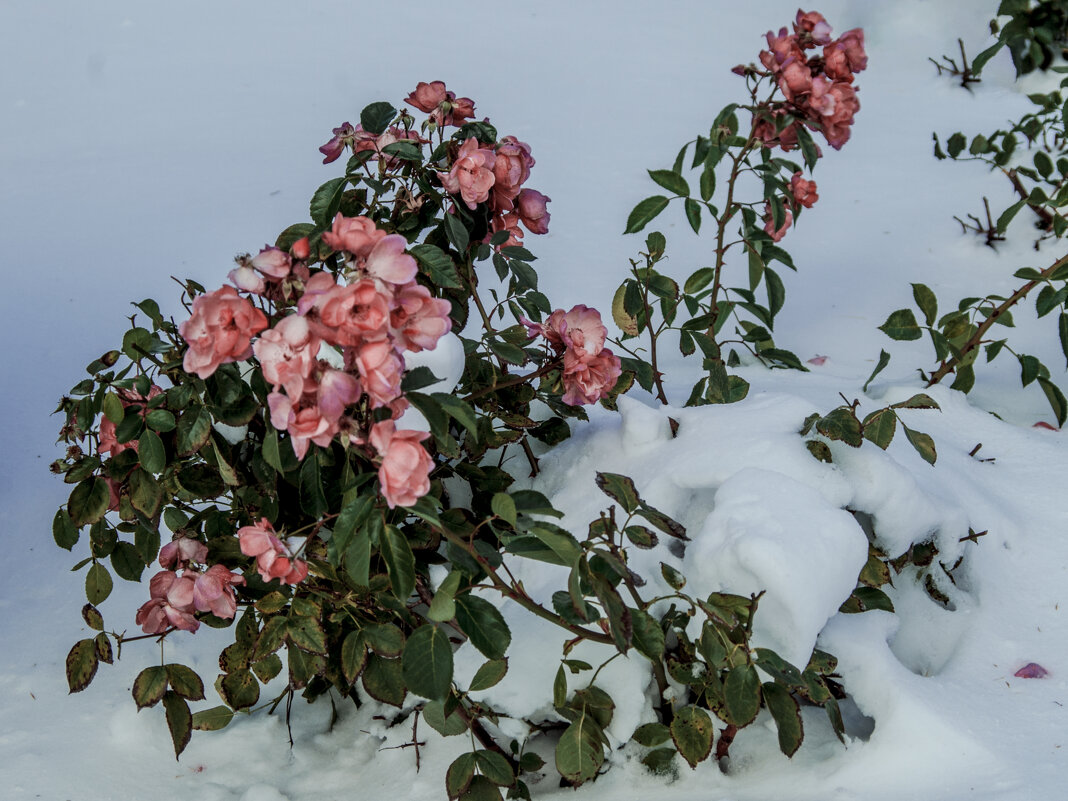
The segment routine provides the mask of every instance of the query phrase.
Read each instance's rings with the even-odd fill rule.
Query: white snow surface
[[[552,197],[550,234],[528,238],[545,292],[557,307],[585,303],[606,310],[642,239],[619,236],[630,208],[655,190],[644,169],[663,167],[743,89],[729,67],[754,60],[767,30],[790,24],[797,7],[781,0],[755,4],[544,1],[532,6],[450,3],[360,4],[318,0],[53,3],[8,0],[0,5],[0,101],[4,122],[0,193],[6,257],[0,313],[8,391],[0,398],[5,459],[0,465],[0,517],[10,568],[0,590],[0,796],[7,799],[290,801],[392,797],[402,801],[444,798],[443,771],[470,743],[419,727],[421,770],[416,773],[409,720],[391,727],[377,706],[341,706],[332,726],[330,703],[293,705],[293,748],[280,715],[241,717],[220,733],[197,733],[177,764],[159,707],[137,713],[129,693],[134,675],[161,658],[154,646],[135,642],[81,694],[68,696],[63,661],[72,642],[90,634],[77,612],[85,601],[76,559],[51,543],[51,518],[70,490],[47,472],[59,419],[48,414],[89,362],[121,338],[132,301],[155,296],[167,314],[183,315],[170,274],[219,286],[235,253],[255,251],[287,225],[305,219],[311,191],[336,173],[315,151],[339,124],[376,99],[399,103],[418,81],[443,80],[507,133],[531,144],[537,162],[528,185]],[[1068,460],[1063,433],[1030,428],[1051,416],[1037,387],[1022,388],[1010,362],[983,369],[969,398],[939,386],[930,391],[942,411],[905,411],[909,425],[933,436],[940,456],[932,468],[899,435],[888,451],[833,445],[834,465],[814,461],[797,432],[806,415],[858,398],[861,414],[922,390],[914,369],[931,365],[927,343],[893,343],[876,330],[890,311],[911,304],[910,282],[928,283],[946,309],[964,295],[1006,291],[1018,266],[1047,266],[1059,253],[1033,251],[1023,214],[998,253],[961,234],[951,215],[977,211],[982,194],[1004,207],[1010,190],[982,168],[933,160],[930,133],[989,131],[1029,108],[1004,55],[992,62],[972,95],[936,75],[926,57],[955,52],[958,35],[974,54],[984,46],[994,0],[901,0],[885,3],[830,0],[819,7],[837,32],[863,26],[871,62],[858,79],[862,107],[850,142],[818,165],[819,202],[783,240],[795,259],[775,339],[804,358],[828,357],[809,373],[741,369],[753,386],[746,401],[726,407],[681,408],[698,367],[664,351],[671,408],[636,393],[614,413],[596,408],[567,443],[542,456],[543,473],[533,483],[567,514],[561,524],[580,532],[609,502],[592,483],[596,470],[629,474],[646,500],[684,523],[692,539],[683,550],[633,551],[633,568],[658,591],[661,560],[683,571],[693,592],[764,590],[755,637],[801,664],[814,644],[839,656],[849,737],[840,745],[819,709],[804,709],[806,742],[791,760],[779,753],[773,724],[763,717],[737,736],[727,774],[710,761],[667,778],[647,773],[628,734],[651,716],[645,658],[615,659],[597,679],[617,699],[610,772],[576,791],[558,788],[547,736],[530,741],[550,766],[530,789],[541,798],[722,800],[1061,799],[1068,768],[1068,630],[1059,603],[1068,601],[1068,512],[1062,488]],[[889,554],[933,537],[948,563],[963,555],[950,611],[932,602],[905,571],[890,591],[897,613],[837,614],[866,556],[865,525]],[[504,603],[513,636],[508,677],[482,695],[508,715],[552,719],[551,687],[566,634]],[[695,237],[674,208],[653,225],[668,236],[667,270],[679,281],[711,260],[711,237]],[[164,659],[189,664],[211,684],[228,631],[168,639]],[[1055,370],[1062,358],[1048,323],[1022,311],[1012,338]],[[132,630],[147,588],[121,582],[101,608],[109,627]],[[516,559],[526,590],[543,602],[563,586],[564,570]],[[467,645],[456,653],[456,680],[466,683],[483,658]],[[890,367],[862,392],[881,347],[894,354]],[[1050,671],[1043,680],[1016,679],[1013,672],[1032,660]],[[587,643],[572,655],[598,665],[612,653]],[[448,381],[448,353],[429,362]],[[520,737],[517,721],[501,718],[501,732]],[[970,529],[987,532],[976,544],[959,541]]]

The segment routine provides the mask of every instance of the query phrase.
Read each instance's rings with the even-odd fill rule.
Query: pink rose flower
[[[345,122],[340,126],[332,131],[334,135],[332,139],[318,149],[324,154],[323,164],[330,163],[338,159],[344,151],[346,143],[350,142],[354,132],[354,128],[349,122]]]
[[[839,40],[828,45],[824,49],[824,61],[823,70],[828,77],[836,81],[853,82],[853,72],[850,67],[849,61],[845,48]]]
[[[300,400],[305,390],[305,385],[317,363],[317,355],[321,345],[320,340],[312,331],[306,317],[290,314],[272,328],[264,331],[252,348],[261,365],[264,379],[273,386],[275,392],[283,386],[287,394],[294,404]]]
[[[356,367],[361,377],[361,385],[371,401],[371,408],[378,408],[388,405],[401,394],[401,381],[404,370],[404,361],[388,340],[365,342],[357,348],[346,348],[346,367]]]
[[[308,572],[307,563],[301,559],[294,558],[288,549],[275,534],[272,525],[265,518],[255,525],[242,527],[237,533],[242,553],[248,556],[255,557],[257,569],[265,583],[277,578],[282,584],[295,585],[304,580]]]
[[[817,187],[816,182],[804,179],[801,172],[797,171],[793,175],[790,182],[790,187],[794,202],[807,208],[811,208],[818,200]]]
[[[347,218],[338,213],[333,222],[331,231],[322,233],[322,240],[326,245],[334,250],[344,250],[359,258],[366,258],[374,246],[386,236],[386,232],[376,228],[373,221],[365,217]]]
[[[124,451],[131,448],[137,451],[139,443],[136,439],[123,443],[118,443],[116,435],[116,424],[114,423],[105,416],[101,416],[98,434],[98,445],[97,450],[99,454],[110,453],[113,457]]]
[[[175,539],[163,546],[158,556],[159,564],[167,570],[183,569],[189,566],[190,561],[205,565],[208,553],[207,546],[199,541],[189,537],[182,536]]]
[[[413,281],[398,288],[394,296],[394,305],[390,315],[390,331],[399,349],[415,352],[434,349],[440,337],[451,331],[452,323],[450,316],[451,304],[446,300],[433,298],[426,287]]]
[[[430,83],[419,82],[414,91],[410,93],[405,102],[426,113],[434,112],[439,105],[445,101],[447,97],[445,82],[435,81]]]
[[[215,564],[202,573],[196,576],[193,589],[193,604],[198,611],[209,612],[217,617],[225,619],[233,619],[236,612],[236,599],[233,586],[245,584],[245,578],[231,571],[221,564]]]
[[[607,335],[607,327],[603,324],[599,311],[579,303],[566,313],[560,308],[550,315],[542,329],[547,340],[556,347],[569,349],[578,360],[595,357],[603,348]]]
[[[388,328],[392,297],[385,288],[370,278],[363,278],[352,284],[329,290],[320,301],[319,324],[312,322],[312,330],[328,342],[344,346],[356,346],[365,342],[383,340],[388,336]]]
[[[595,356],[580,358],[575,350],[565,350],[562,377],[565,392],[562,398],[563,402],[570,405],[592,404],[607,396],[614,387],[621,373],[621,362],[608,348],[602,348]]]
[[[780,242],[793,222],[793,215],[789,208],[785,208],[785,218],[782,226],[777,231],[774,227],[774,218],[771,211],[770,203],[765,203],[765,222],[764,229],[771,237],[774,242]]]
[[[520,191],[521,186],[529,177],[531,168],[535,163],[530,153],[530,146],[509,135],[501,141],[497,148],[493,171],[495,178],[492,193],[491,207],[497,211],[510,211],[513,207],[513,202]]]
[[[400,506],[410,506],[427,493],[430,487],[429,476],[433,463],[429,455],[420,443],[430,435],[426,432],[407,430],[397,430],[392,420],[376,423],[370,432],[370,442],[383,459],[378,473],[382,493],[391,509]]]
[[[273,391],[267,397],[272,426],[278,431],[287,431],[290,435],[294,451],[299,461],[304,458],[310,442],[326,448],[338,432],[337,421],[332,421],[324,415],[312,398],[305,393],[299,405],[294,403],[285,395]]]
[[[392,234],[380,239],[369,253],[363,268],[368,274],[380,280],[393,284],[406,284],[414,279],[418,271],[418,267],[414,257],[406,253],[407,241],[402,235]]]
[[[838,41],[840,45],[844,50],[847,58],[850,70],[855,73],[865,70],[867,66],[867,57],[864,46],[864,29],[856,28],[843,33]]]
[[[834,98],[833,112],[828,116],[822,118],[824,136],[830,146],[838,150],[848,141],[855,115],[860,108],[860,104],[853,86],[846,83],[836,82],[831,85],[828,93]]]
[[[179,629],[195,632],[201,624],[194,616],[193,596],[195,583],[193,577],[188,575],[179,576],[175,571],[165,570],[156,574],[150,581],[149,585],[151,600],[145,603],[136,613],[135,622],[140,625],[146,634],[161,634],[172,626]]]
[[[267,327],[267,319],[263,312],[256,308],[246,299],[241,297],[233,287],[225,286],[220,289],[194,298],[192,316],[179,326],[180,333],[189,345],[183,360],[185,372],[194,373],[203,379],[213,374],[220,364],[247,359],[252,354],[251,337]]]
[[[323,271],[312,275],[305,283],[303,294],[298,301],[297,310],[299,315],[308,315],[310,311],[317,318],[323,301],[329,292],[337,287],[336,281],[330,273]]]
[[[829,43],[832,29],[823,16],[816,11],[803,12],[799,9],[797,13],[794,25],[794,30],[801,40],[803,47],[811,47],[815,45],[825,45]]]
[[[552,200],[534,189],[523,189],[519,194],[517,200],[518,211],[520,219],[530,232],[536,234],[547,234],[550,215],[545,205]]]
[[[789,34],[785,27],[780,29],[777,35],[770,31],[766,35],[769,50],[761,52],[759,57],[765,68],[772,72],[778,72],[782,65],[791,59],[804,62],[805,58],[798,42],[797,36]]]
[[[460,148],[449,173],[437,173],[443,186],[449,194],[459,194],[469,209],[475,209],[479,203],[485,202],[495,181],[495,176],[493,170],[496,156],[492,150],[480,147],[478,140],[470,136]]]
[[[524,232],[520,225],[520,215],[515,211],[504,214],[496,213],[491,220],[489,231],[484,239],[487,243],[492,239],[492,235],[499,231],[508,231],[509,237],[498,248],[523,245]]]
[[[278,248],[271,246],[265,246],[258,255],[252,258],[250,262],[251,266],[268,277],[277,281],[286,278],[291,272],[292,261],[290,254]]]
[[[322,416],[336,425],[344,413],[346,408],[357,401],[362,393],[359,383],[355,377],[343,371],[328,368],[323,373],[319,382],[317,404]]]
[[[310,246],[308,237],[306,235],[292,244],[291,251],[292,258],[299,260],[306,260],[310,254]]]
[[[258,295],[263,295],[267,288],[262,276],[255,270],[251,267],[246,265],[238,267],[228,273],[228,278],[234,286],[240,291]]]
[[[776,125],[774,121],[765,117],[755,118],[753,133],[754,138],[762,141],[766,147],[780,147],[783,151],[788,152],[798,147],[798,137],[797,130],[799,123],[795,121],[776,133]],[[773,117],[780,117],[784,115],[785,111],[773,111]]]
[[[812,89],[812,71],[804,60],[790,60],[783,66],[779,76],[778,84],[784,95],[789,101],[794,101],[798,96],[810,93]]]

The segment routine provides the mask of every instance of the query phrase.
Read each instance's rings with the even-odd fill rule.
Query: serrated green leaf
[[[503,658],[511,641],[511,633],[499,610],[492,603],[470,593],[456,598],[456,620],[460,628],[469,639],[472,645],[489,659],[498,660]]]
[[[690,704],[676,711],[670,727],[671,737],[678,751],[692,768],[707,758],[711,752],[715,729],[711,718],[705,710]]]
[[[669,203],[669,199],[664,196],[657,195],[644,199],[633,209],[628,217],[626,228],[623,234],[635,233],[641,230],[665,209]]]
[[[366,666],[362,675],[362,681],[364,688],[373,698],[393,706],[400,707],[403,703],[407,692],[403,677],[401,659],[385,659],[373,654],[369,658]]]
[[[489,660],[480,667],[472,679],[469,689],[472,692],[484,690],[494,686],[502,680],[506,674],[508,669],[508,660],[506,658],[495,660]]]
[[[937,459],[937,454],[935,445],[933,440],[929,435],[912,429],[902,423],[902,426],[908,440],[924,460],[933,465]]]
[[[110,501],[110,492],[104,479],[99,477],[92,477],[81,481],[70,494],[67,505],[68,514],[76,530],[99,521],[106,514]]]
[[[937,300],[935,294],[925,285],[921,283],[912,283],[913,296],[916,303],[925,317],[926,326],[932,326],[937,316]]]
[[[111,593],[113,586],[113,581],[108,570],[101,563],[94,563],[90,568],[86,576],[85,585],[85,590],[88,601],[95,606],[99,606]]]
[[[90,684],[96,673],[99,661],[96,645],[93,639],[84,639],[77,642],[68,653],[65,664],[66,674],[70,693],[80,692]]]
[[[899,309],[891,314],[883,325],[878,327],[892,339],[899,341],[908,341],[922,338],[922,331],[911,310],[907,309]]]
[[[880,409],[868,415],[863,422],[863,437],[885,451],[895,436],[897,419],[896,415],[891,409]]]
[[[354,631],[347,634],[342,644],[341,655],[341,661],[342,671],[346,679],[351,683],[355,682],[366,663],[368,657],[364,635],[359,631]]]
[[[764,701],[776,724],[780,750],[788,757],[792,757],[800,746],[804,738],[803,727],[798,703],[785,687],[769,682],[762,685],[762,689]]]
[[[663,188],[677,195],[685,197],[690,194],[689,186],[685,179],[673,170],[649,170],[648,174],[653,181]]]
[[[816,422],[816,430],[821,434],[832,440],[841,441],[852,447],[860,447],[863,441],[863,432],[861,424],[850,407],[841,406],[833,410]]]
[[[445,782],[447,794],[450,799],[456,799],[466,791],[475,775],[475,753],[468,752],[460,755],[451,763],[446,773]]]
[[[1053,382],[1046,378],[1039,376],[1038,381],[1058,421],[1058,426],[1063,426],[1068,418],[1068,404],[1063,393]]]
[[[633,629],[633,636],[632,641],[635,648],[657,665],[663,657],[665,649],[665,635],[659,623],[646,611],[640,609],[632,608],[630,612]]]
[[[562,776],[575,785],[579,785],[594,778],[604,761],[604,752],[602,742],[602,731],[591,715],[582,712],[565,730],[557,744],[555,751],[555,762],[557,770]]]
[[[380,101],[368,105],[361,112],[360,117],[363,130],[376,135],[383,133],[398,114],[397,110],[388,102]]]
[[[596,484],[604,493],[618,502],[628,514],[636,511],[642,502],[633,482],[629,477],[620,474],[597,472],[595,480]]]
[[[220,705],[204,710],[200,710],[192,715],[192,725],[193,729],[203,731],[214,731],[222,729],[230,723],[234,716],[234,712],[224,705]]]
[[[485,749],[481,749],[475,752],[475,758],[478,769],[483,776],[497,786],[509,787],[515,784],[515,776],[511,766],[504,756],[496,752]]]
[[[172,663],[165,666],[166,680],[174,692],[185,699],[195,701],[204,699],[204,686],[200,677],[191,669],[184,665]]]
[[[684,211],[688,222],[695,233],[699,233],[701,225],[701,204],[688,196],[684,202]]]
[[[433,700],[443,700],[450,690],[453,673],[453,663],[452,648],[445,630],[436,624],[426,624],[416,629],[408,638],[401,659],[404,680],[409,690],[415,694]]]
[[[726,711],[731,723],[741,728],[750,724],[755,718],[760,708],[760,679],[755,669],[750,665],[740,665],[727,671],[724,683],[724,698]]]
[[[384,528],[380,543],[380,549],[387,568],[393,594],[401,601],[405,601],[415,588],[415,560],[408,541],[396,526],[389,525]]]

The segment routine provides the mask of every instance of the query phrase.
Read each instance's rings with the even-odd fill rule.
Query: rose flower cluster
[[[597,310],[580,304],[565,313],[562,309],[555,310],[542,325],[522,319],[530,337],[542,336],[557,354],[562,353],[563,361],[561,377],[564,388],[563,402],[572,405],[592,404],[607,396],[621,375],[621,360],[610,350],[604,347],[607,331]]]
[[[325,448],[338,435],[348,444],[371,447],[379,465],[381,489],[390,507],[412,504],[428,491],[432,460],[418,443],[428,435],[417,431],[397,431],[391,418],[368,427],[369,415],[351,411],[361,401],[371,410],[387,407],[395,420],[409,406],[400,389],[405,367],[403,353],[435,348],[438,339],[451,329],[450,302],[434,298],[426,287],[416,283],[417,265],[403,236],[382,232],[368,217],[346,218],[339,214],[321,241],[344,255],[346,282],[340,284],[329,271],[310,274],[304,262],[309,247],[303,239],[288,253],[270,246],[230,276],[242,291],[268,299],[295,299],[295,310],[268,329],[266,315],[230,286],[195,298],[191,318],[179,327],[189,346],[184,358],[185,369],[206,379],[221,363],[256,357],[272,391],[268,397],[271,422],[276,430],[288,432],[297,458],[303,459],[311,442]],[[324,346],[340,355],[340,367],[319,356]],[[253,277],[235,274],[244,270],[256,273]]]
[[[789,187],[790,193],[786,198],[788,202],[782,226],[776,230],[770,204],[766,202],[764,215],[765,223],[764,230],[770,235],[773,241],[778,242],[783,238],[792,224],[794,211],[799,211],[800,207],[811,208],[818,199],[816,182],[802,178],[802,172],[798,171],[792,175]]]
[[[779,146],[788,152],[798,145],[797,126],[803,123],[822,133],[832,148],[840,149],[849,138],[854,116],[860,107],[853,76],[867,67],[867,58],[864,48],[864,35],[862,29],[851,29],[832,41],[831,28],[822,15],[814,11],[806,13],[798,10],[791,35],[784,26],[777,34],[767,32],[768,50],[760,51],[760,60],[770,75],[774,77],[786,100],[772,110],[772,118],[762,117],[756,121],[754,135],[770,146]],[[797,118],[778,133],[775,118],[789,114]],[[807,53],[821,46],[822,52]]]
[[[163,569],[150,580],[150,599],[137,611],[135,620],[146,634],[162,634],[171,627],[195,632],[201,624],[195,617],[195,612],[209,612],[220,618],[233,620],[236,610],[236,601],[233,586],[246,584],[244,577],[231,571],[221,564],[206,567],[208,547],[194,538],[180,537],[162,547],[159,556],[159,562]]]

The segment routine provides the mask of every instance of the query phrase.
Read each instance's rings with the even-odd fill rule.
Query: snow
[[[342,706],[332,726],[330,704],[294,704],[292,750],[283,719],[259,713],[216,733],[197,733],[177,764],[159,708],[137,713],[128,694],[134,675],[160,658],[154,647],[135,642],[82,693],[68,697],[62,662],[71,644],[88,633],[77,612],[85,600],[73,557],[50,542],[51,517],[68,489],[48,473],[58,419],[47,415],[89,362],[120,338],[133,300],[156,296],[166,312],[181,315],[171,274],[217,286],[236,252],[254,251],[288,224],[306,218],[309,193],[333,174],[315,151],[335,126],[375,99],[398,101],[419,81],[441,79],[534,149],[533,187],[553,198],[550,235],[530,238],[544,292],[564,309],[581,302],[606,310],[640,238],[619,236],[630,208],[654,190],[644,169],[662,167],[742,89],[729,67],[754,60],[766,30],[789,23],[797,6],[781,0],[757,4],[544,2],[492,10],[470,1],[357,6],[335,0],[160,4],[116,0],[58,8],[23,0],[1,5],[0,102],[5,122],[0,191],[6,262],[0,320],[8,390],[0,399],[0,429],[9,457],[0,464],[0,520],[10,566],[0,590],[0,782],[6,798],[136,799],[193,795],[205,801],[253,801],[393,797],[406,801],[443,797],[443,770],[469,743],[419,726],[421,772],[415,773],[410,718],[391,728],[374,705]],[[969,398],[940,386],[929,391],[943,411],[903,410],[907,424],[934,437],[939,462],[928,466],[899,434],[888,451],[833,445],[834,465],[814,461],[797,432],[806,415],[858,398],[862,414],[922,390],[914,368],[931,364],[927,343],[891,343],[876,328],[891,311],[911,304],[910,281],[929,284],[945,309],[965,294],[1006,290],[1015,268],[1052,263],[1052,248],[1035,253],[1022,214],[997,254],[961,233],[951,216],[977,210],[982,194],[1005,206],[1008,189],[975,165],[934,162],[929,132],[987,131],[1029,108],[1003,56],[991,63],[973,95],[936,76],[926,57],[954,52],[958,35],[978,53],[995,2],[912,0],[878,4],[830,0],[819,7],[837,31],[864,26],[871,65],[858,78],[862,106],[851,142],[818,165],[820,201],[784,240],[800,270],[783,275],[788,298],[774,335],[803,358],[827,356],[807,374],[744,367],[751,395],[732,406],[682,409],[697,367],[664,350],[671,408],[636,393],[614,413],[596,409],[568,443],[544,455],[537,484],[566,514],[563,524],[580,531],[609,501],[592,483],[596,470],[629,474],[646,500],[688,526],[688,547],[636,552],[634,569],[657,587],[661,560],[685,572],[693,590],[763,590],[757,638],[799,662],[814,641],[836,655],[846,689],[847,743],[836,741],[820,710],[805,709],[806,742],[792,760],[780,755],[769,719],[739,733],[726,775],[710,762],[667,778],[648,774],[633,743],[611,752],[612,771],[577,791],[559,789],[551,768],[532,788],[538,797],[726,799],[1058,799],[1068,770],[1068,640],[1062,605],[1068,604],[1068,519],[1062,487],[1068,461],[1062,433],[1030,427],[1052,417],[1037,387],[1021,389],[1013,363],[982,368]],[[897,612],[836,615],[865,556],[864,525],[890,554],[932,537],[949,563],[964,554],[948,611],[931,601],[906,570],[889,590]],[[508,677],[482,696],[513,716],[551,716],[551,686],[564,633],[502,605],[513,634]],[[610,735],[618,746],[649,716],[643,656],[608,663],[597,680],[617,697]],[[679,280],[709,262],[711,245],[671,210],[656,224],[668,238],[666,270]],[[186,662],[210,682],[227,632],[204,630],[167,644],[165,660]],[[1017,312],[1019,347],[1056,368],[1062,357],[1046,320]],[[122,583],[101,607],[109,626],[130,627],[145,588]],[[534,598],[561,588],[562,570],[523,561],[521,577]],[[458,681],[473,675],[483,658],[467,645],[456,653]],[[444,351],[427,364],[449,386],[458,354]],[[863,392],[880,348],[894,354],[890,366]],[[587,644],[574,656],[598,665],[613,652]],[[1042,680],[1013,676],[1030,661],[1050,671]],[[553,764],[546,737],[530,745]],[[515,722],[502,717],[502,731],[523,734]]]

